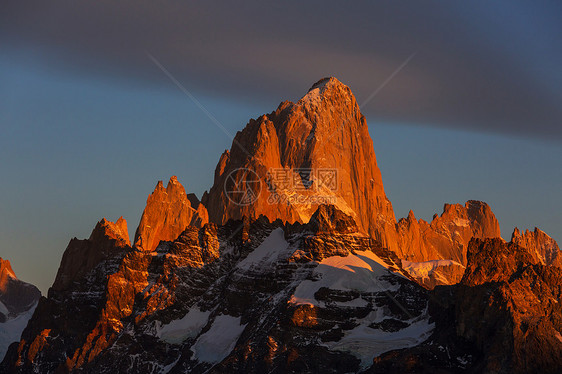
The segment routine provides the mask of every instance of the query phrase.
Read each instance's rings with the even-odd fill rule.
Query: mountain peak
[[[5,260],[0,257],[0,294],[6,291],[8,286],[8,283],[12,280],[17,280],[17,278],[13,270],[9,261],[10,260]]]
[[[177,176],[171,176],[165,188],[162,180],[158,181],[153,191],[153,194],[159,194],[164,192],[169,193],[175,193],[181,195],[183,191],[184,195],[185,194],[185,190],[183,186],[178,180]]]
[[[104,218],[98,222],[89,239],[94,239],[101,236],[105,236],[119,241],[123,241],[125,245],[129,245],[130,247],[130,242],[126,220],[122,216],[114,223]]]
[[[17,278],[12,268],[9,260],[5,260],[0,257],[0,278],[2,278],[5,276],[10,276],[14,278]]]
[[[334,77],[326,77],[321,79],[311,86],[311,88],[307,91],[310,92],[316,89],[317,89],[321,92],[323,92],[331,90],[343,89],[347,89],[348,87],[336,78]]]
[[[409,210],[408,217],[407,217],[409,221],[417,221],[417,220],[414,214],[413,210]]]
[[[80,240],[75,238],[70,241],[63,255],[55,280],[51,289],[55,291],[60,291],[72,286],[73,282],[79,280],[83,276],[96,267],[101,262],[106,260],[115,254],[124,253],[130,248],[130,241],[128,235],[126,222],[122,217],[115,223],[104,218],[97,223],[90,236],[87,240]]]
[[[176,192],[176,191],[181,194],[183,192],[185,195],[185,190],[182,184],[178,181],[177,176],[172,176],[169,180],[167,185],[166,190],[168,193],[172,192]]]
[[[250,121],[244,129],[237,133],[228,156],[222,156],[216,169],[214,184],[205,200],[211,221],[219,224],[226,223],[229,219],[256,218],[263,214],[272,220],[280,219],[285,222],[307,223],[321,204],[331,204],[352,217],[362,232],[372,234],[385,245],[391,246],[394,240],[390,238],[396,222],[391,203],[386,197],[372,142],[366,121],[350,89],[334,77],[329,77],[316,82],[297,103],[283,102],[276,111]],[[234,201],[229,193],[235,187],[247,185],[243,180],[249,177],[260,180],[259,191],[251,191],[256,200],[244,204]],[[288,202],[289,197],[299,199]]]
[[[314,84],[302,98],[298,101],[297,105],[311,106],[319,107],[321,103],[329,101],[329,104],[332,105],[337,102],[340,104],[350,102],[355,106],[356,102],[355,98],[349,87],[344,84],[334,77],[328,77],[320,80]]]
[[[544,265],[550,265],[562,267],[562,257],[558,243],[543,231],[536,227],[531,231],[527,229],[523,233],[516,227],[513,232],[511,238],[512,242],[526,249],[534,259]]]
[[[159,181],[153,193],[147,199],[147,203],[135,234],[134,244],[137,248],[149,251],[153,251],[161,241],[169,241],[174,240],[192,223],[199,227],[208,222],[208,215],[205,207],[201,203],[196,207],[192,206],[184,187],[178,180],[176,176],[172,176],[164,190],[162,181]]]

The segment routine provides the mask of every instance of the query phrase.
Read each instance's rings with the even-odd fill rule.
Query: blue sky
[[[251,119],[274,110],[282,100],[298,100],[317,79],[332,74],[351,87],[360,103],[413,52],[418,52],[408,65],[396,75],[364,109],[387,193],[400,219],[412,208],[417,217],[430,220],[434,213],[441,213],[443,204],[478,199],[489,203],[500,221],[504,238],[509,240],[513,227],[526,228],[540,227],[558,241],[562,240],[562,153],[560,55],[558,5],[543,7],[522,3],[498,3],[491,8],[479,3],[467,10],[459,1],[445,7],[402,8],[392,6],[372,8],[361,2],[356,10],[329,3],[320,13],[314,3],[270,7],[248,2],[233,10],[229,6],[173,5],[154,13],[149,4],[134,11],[124,3],[112,13],[109,3],[101,2],[72,7],[61,1],[58,9],[42,4],[35,10],[10,3],[0,25],[0,256],[9,259],[19,277],[38,285],[44,293],[53,281],[64,249],[72,237],[86,238],[102,216],[114,221],[123,214],[133,235],[147,197],[158,180],[177,175],[188,191],[199,195],[210,187],[218,158],[232,141],[160,72],[145,55],[149,49],[233,135]],[[292,18],[290,23],[268,18],[272,13]]]

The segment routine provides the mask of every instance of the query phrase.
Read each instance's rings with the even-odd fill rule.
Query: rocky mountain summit
[[[527,249],[530,254],[532,255],[534,260],[541,264],[562,267],[562,260],[559,247],[555,240],[553,239],[541,230],[535,227],[534,231],[527,230],[523,233],[520,232],[518,228],[515,228],[512,236],[511,241]]]
[[[319,80],[297,103],[286,101],[281,103],[276,111],[249,122],[243,131],[237,133],[230,150],[223,153],[216,168],[214,184],[202,201],[208,208],[210,222],[222,224],[230,219],[255,218],[261,215],[291,223],[308,221],[315,210],[324,203],[331,204],[353,217],[361,231],[380,241],[382,245],[398,254],[419,280],[428,286],[456,283],[462,276],[466,262],[466,251],[470,237],[487,238],[500,237],[499,225],[489,206],[483,202],[469,201],[464,205],[446,204],[442,215],[437,217],[430,223],[416,220],[412,211],[408,217],[397,222],[391,203],[386,196],[367,124],[350,89],[334,77]],[[243,204],[229,196],[229,190],[236,185],[251,185],[246,190],[251,191],[253,198]],[[323,199],[310,199],[319,195]]]
[[[40,291],[36,287],[17,278],[8,260],[0,258],[0,358],[3,358],[10,343],[19,341],[22,332],[31,317],[41,295]]]
[[[297,194],[308,197],[315,194],[323,195],[341,210],[351,215],[363,231],[372,235],[384,243],[395,243],[394,232],[395,218],[391,203],[386,196],[367,124],[350,89],[335,78],[326,78],[313,85],[306,95],[296,103],[286,101],[280,104],[276,111],[249,122],[244,130],[237,133],[230,150],[223,153],[216,168],[214,184],[204,201],[209,211],[210,220],[221,225],[230,219],[255,218],[261,215],[289,222],[307,222],[319,204],[303,204],[270,200],[271,195],[290,196]],[[256,175],[264,183],[259,194],[252,203],[241,205],[229,199],[224,187],[230,178],[237,181]]]
[[[211,373],[286,372],[491,373],[559,372],[562,340],[560,251],[556,242],[540,230],[521,232],[515,228],[510,244],[501,239],[499,224],[489,205],[472,199],[463,204],[445,204],[441,215],[436,214],[430,223],[416,217],[412,211],[398,222],[386,195],[366,122],[350,89],[333,77],[319,80],[297,103],[284,102],[273,112],[250,121],[219,159],[212,188],[199,199],[172,176],[165,188],[161,180],[150,195],[131,244],[126,221],[121,217],[114,223],[102,218],[87,240],[72,239],[64,253],[56,278],[46,297],[41,298],[19,341],[11,345],[0,367],[0,372],[21,373]]]
[[[200,204],[195,195],[188,196],[184,188],[178,180],[176,176],[172,176],[165,189],[161,180],[158,182],[154,190],[147,200],[146,206],[143,212],[141,220],[135,234],[134,243],[137,248],[149,251],[153,251],[161,240],[173,240],[177,238],[188,225],[193,224],[199,227],[203,224],[208,222],[208,214],[204,205]]]

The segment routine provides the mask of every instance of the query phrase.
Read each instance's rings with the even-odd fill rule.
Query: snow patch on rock
[[[240,324],[241,318],[227,315],[221,315],[216,317],[210,329],[199,337],[191,349],[194,354],[194,358],[199,361],[215,364],[220,362],[228,356],[234,348],[239,337],[247,324]]]
[[[162,340],[172,344],[177,344],[181,343],[187,339],[192,338],[198,335],[207,323],[211,311],[202,312],[196,307],[192,307],[189,311],[182,319],[174,320],[160,328],[157,327],[157,336]]]
[[[269,236],[253,251],[242,261],[236,267],[243,270],[247,270],[255,268],[268,268],[282,259],[285,255],[289,256],[289,244],[284,237],[284,232],[282,228],[277,228],[271,232]]]
[[[24,312],[13,318],[6,320],[4,323],[0,323],[0,361],[3,359],[9,346],[11,343],[19,341],[22,333],[33,314],[37,306],[36,302],[30,309]],[[6,309],[3,303],[2,306]]]
[[[349,331],[346,331],[342,339],[337,342],[332,342],[325,344],[329,349],[343,351],[351,353],[361,360],[361,367],[366,368],[372,364],[374,358],[388,351],[412,347],[420,344],[426,340],[431,334],[435,326],[435,323],[429,323],[429,319],[425,315],[414,320],[408,321],[409,326],[395,332],[387,332],[369,327],[369,315],[360,325]]]
[[[305,280],[298,285],[291,297],[290,302],[297,305],[304,304],[308,304],[316,306],[324,306],[323,302],[316,300],[314,296],[317,291],[324,287],[335,290],[347,291],[376,292],[395,290],[400,286],[391,285],[378,277],[389,274],[385,263],[371,251],[357,251],[356,254],[351,254],[345,257],[339,256],[335,256],[329,257],[321,261],[314,271],[313,276],[319,280]]]

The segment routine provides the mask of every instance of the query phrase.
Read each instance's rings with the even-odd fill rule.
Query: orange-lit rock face
[[[55,355],[67,372],[83,367],[99,356],[102,352],[112,345],[123,331],[124,324],[134,320],[137,324],[161,310],[168,307],[177,300],[176,287],[178,269],[198,269],[219,258],[219,244],[216,225],[208,223],[201,228],[190,226],[174,241],[166,244],[166,255],[156,256],[151,252],[131,248],[126,233],[126,222],[121,219],[115,224],[103,218],[96,226],[88,240],[73,239],[64,254],[55,282],[49,292],[49,298],[42,301],[37,308],[37,320],[56,318],[61,324],[54,324],[54,330],[29,329],[23,337],[17,352],[17,366],[34,365],[41,354]],[[69,336],[55,341],[56,347],[49,344],[49,336]],[[149,279],[149,266],[155,267],[160,274]],[[41,370],[48,371],[44,366]]]
[[[466,247],[471,237],[500,237],[499,224],[486,203],[470,201],[463,205],[446,205],[443,213],[430,224],[411,216],[397,224],[392,206],[385,194],[381,176],[366,122],[350,89],[333,77],[317,82],[298,103],[283,102],[276,111],[249,122],[245,129],[237,134],[230,150],[223,153],[216,168],[214,185],[204,200],[211,221],[221,224],[231,218],[240,219],[246,216],[254,219],[262,214],[273,220],[278,218],[290,222],[307,222],[319,205],[272,199],[276,195],[327,196],[333,199],[329,202],[354,218],[360,230],[370,235],[404,259],[415,262],[444,259],[454,260],[464,266],[466,262]],[[239,204],[231,200],[228,193],[234,179],[239,187],[249,175],[258,176],[262,183],[258,192],[248,204]],[[315,171],[336,169],[336,187],[330,190]],[[460,279],[463,270],[461,266],[444,269],[443,274],[452,281]],[[312,169],[310,179],[298,178],[298,170]],[[284,179],[280,181],[272,171],[280,170]]]
[[[532,231],[527,230],[522,234],[516,227],[512,235],[511,241],[520,246],[527,249],[530,254],[532,255],[535,260],[544,265],[550,265],[562,267],[562,261],[558,245],[554,239],[553,239],[540,229],[536,228]]]
[[[128,260],[142,252],[131,249],[126,221],[122,217],[114,223],[104,219],[98,222],[88,239],[84,240],[72,239],[64,254],[54,283],[49,292],[49,297],[59,300],[53,303],[51,299],[42,299],[36,309],[40,316],[56,315],[61,318],[62,325],[55,325],[50,329],[23,331],[29,335],[23,337],[18,352],[18,365],[34,364],[42,351],[49,350],[65,355],[70,353],[70,357],[65,357],[66,370],[78,367],[94,358],[100,351],[108,346],[119,330],[120,319],[127,315],[127,311],[131,309],[137,289],[146,285],[145,274],[149,261]],[[74,353],[62,352],[60,346],[50,347],[50,336],[58,336],[63,332],[82,337],[73,341]],[[91,295],[106,295],[98,302],[80,302]],[[86,319],[93,317],[99,318],[94,326],[91,319],[85,324]],[[65,344],[57,340],[57,344]]]
[[[562,310],[559,305],[562,280],[562,270],[555,266],[543,266],[528,250],[512,242],[507,243],[499,239],[480,240],[474,239],[469,243],[467,268],[457,295],[456,319],[457,323],[456,333],[466,339],[475,342],[484,354],[482,366],[484,372],[513,373],[527,373],[558,372],[562,364],[562,340],[558,332],[562,329]]]
[[[213,188],[203,199],[210,211],[172,177],[165,189],[161,181],[149,198],[131,248],[126,221],[99,221],[88,240],[70,240],[55,281],[46,298],[41,298],[18,346],[13,344],[1,372],[150,372],[166,370],[173,372],[384,372],[435,372],[439,370],[489,372],[550,372],[562,366],[562,302],[562,270],[556,266],[560,258],[557,244],[540,230],[521,234],[517,228],[510,244],[502,240],[498,223],[488,204],[476,201],[446,206],[430,223],[417,219],[412,212],[396,224],[392,207],[385,195],[366,123],[349,89],[333,78],[319,81],[299,103],[283,102],[277,111],[249,123],[219,160]],[[247,183],[253,174],[263,181],[261,194],[248,204],[240,206],[231,201],[225,189],[229,176]],[[292,178],[299,169],[336,169],[336,188],[328,188],[317,175],[299,179],[289,188],[268,174],[272,168],[287,171]],[[234,336],[230,353],[218,362],[209,362],[197,354],[205,351],[205,345],[219,340],[234,326],[241,328],[239,337]],[[272,193],[295,193],[308,197],[320,193],[336,199],[333,206],[268,201]],[[0,259],[0,292],[16,278],[9,263]],[[368,359],[360,357],[392,342],[399,344]],[[454,287],[440,287],[430,292],[412,281],[431,289],[440,284],[462,283]],[[421,324],[425,332],[415,338]],[[276,218],[294,223],[285,225]]]
[[[468,201],[464,206],[460,204],[445,204],[442,216],[435,216],[431,223],[416,219],[411,210],[408,217],[399,221],[397,226],[398,234],[397,256],[406,261],[403,264],[414,278],[421,284],[429,288],[442,284],[455,284],[462,278],[467,261],[466,255],[469,241],[474,237],[482,239],[500,237],[500,229],[497,219],[487,204],[479,201]],[[436,260],[451,260],[449,261],[434,261]]]
[[[0,258],[0,292],[5,293],[7,289],[10,279],[15,278],[15,274],[12,269],[9,261],[4,259]]]
[[[38,352],[42,350],[47,344],[47,339],[49,336],[51,330],[49,329],[45,329],[38,335],[37,335],[35,339],[31,344],[29,348],[28,357],[29,362],[33,362],[34,359]]]
[[[472,237],[481,238],[489,238],[500,237],[500,229],[497,219],[487,204],[479,201],[468,201],[464,206],[460,204],[445,204],[442,216],[436,216],[430,224],[422,220],[417,220],[411,211],[407,219],[401,219],[398,224],[399,249],[396,254],[401,258],[409,261],[418,262],[439,259],[449,259],[466,266],[466,253],[468,243]]]
[[[14,369],[18,372],[48,372],[95,371],[96,365],[119,365],[118,372],[131,370],[129,363],[114,358],[113,353],[135,348],[130,339],[138,333],[149,340],[138,345],[150,355],[156,352],[167,360],[169,349],[159,349],[169,342],[154,335],[155,322],[166,324],[183,317],[198,301],[207,300],[209,306],[200,311],[221,310],[224,315],[247,314],[246,320],[256,324],[256,332],[263,329],[257,325],[261,315],[271,314],[275,318],[265,328],[264,334],[271,337],[265,345],[272,364],[292,346],[289,334],[276,332],[275,327],[287,322],[286,331],[293,333],[296,328],[303,337],[312,336],[323,330],[332,330],[323,339],[339,338],[344,333],[334,326],[364,315],[366,305],[361,301],[355,307],[345,306],[341,310],[329,300],[339,300],[361,298],[354,290],[348,291],[322,289],[319,305],[294,305],[291,297],[295,284],[313,278],[313,272],[319,261],[330,256],[349,256],[356,252],[370,251],[390,267],[398,262],[375,241],[358,233],[352,218],[330,206],[322,206],[314,215],[315,221],[306,225],[296,224],[284,227],[279,221],[272,223],[264,216],[253,222],[246,222],[245,229],[239,229],[241,222],[232,222],[222,227],[209,223],[200,228],[189,226],[175,241],[162,243],[154,253],[129,247],[118,235],[114,224],[105,220],[99,222],[89,240],[74,240],[65,253],[61,271],[68,271],[68,264],[78,263],[80,269],[70,278],[58,276],[57,286],[50,289],[48,297],[41,300],[29,328],[25,330],[18,349],[12,348]],[[285,246],[282,263],[272,266],[259,254],[272,244]],[[84,265],[72,258],[91,254],[90,247],[94,242],[104,256],[100,262]],[[256,353],[260,355],[264,344],[256,352],[254,339],[243,347],[250,360],[256,360]],[[407,288],[405,278],[385,273],[380,276],[391,277],[419,297],[420,287]],[[365,289],[365,297],[372,297],[371,303],[382,298]],[[307,357],[305,349],[298,354]],[[426,307],[421,304],[419,314]],[[43,332],[51,328],[48,336]],[[127,358],[135,355],[127,353]]]
[[[366,122],[350,89],[335,78],[326,78],[315,84],[303,98],[296,103],[283,102],[276,111],[249,122],[245,129],[237,134],[230,150],[222,155],[216,169],[214,184],[204,202],[208,209],[210,221],[222,224],[231,218],[240,220],[244,215],[253,219],[262,214],[272,220],[279,219],[290,222],[307,222],[318,206],[315,202],[310,203],[267,201],[274,194],[286,196],[296,194],[303,196],[329,196],[335,199],[329,202],[354,217],[361,230],[371,234],[392,247],[395,243],[395,218],[391,203],[386,197],[380,173]],[[249,204],[239,205],[230,200],[225,188],[230,177],[237,181],[242,180],[249,174],[245,169],[255,172],[262,182],[259,196]],[[336,180],[334,184],[329,183],[317,171],[336,169]],[[272,170],[284,171],[283,180],[267,173]]]
[[[88,334],[84,343],[75,350],[73,355],[67,359],[66,365],[69,370],[83,366],[86,362],[91,362],[100,352],[108,347],[114,340],[123,327],[122,320],[131,315],[136,296],[148,286],[147,271],[151,258],[143,252],[132,250],[127,253],[123,259],[117,272],[109,275],[107,279],[106,301],[100,317],[92,331]]]
[[[292,324],[297,327],[310,328],[318,325],[317,318],[317,312],[315,307],[311,305],[300,305],[296,307],[293,313],[291,320]]]
[[[79,240],[75,238],[71,240],[64,254],[54,283],[52,287],[55,291],[62,291],[71,285],[73,281],[83,276],[109,257],[117,253],[123,252],[130,247],[130,243],[126,221],[122,217],[115,223],[111,222],[103,218],[96,226],[87,240]]]
[[[199,227],[208,222],[208,215],[204,206],[200,203],[197,209],[193,208],[186,194],[184,187],[180,184],[175,176],[172,176],[165,189],[161,181],[159,181],[153,193],[148,197],[146,206],[135,234],[134,244],[136,248],[148,251],[153,251],[158,245],[160,241],[170,241],[175,240],[191,223]]]
[[[509,282],[515,272],[525,266],[538,264],[528,252],[528,251],[512,242],[508,243],[498,238],[481,240],[476,239],[470,240],[468,251],[468,257],[469,261],[464,275],[462,280],[462,284],[472,286],[476,286],[481,285],[487,282]]]

